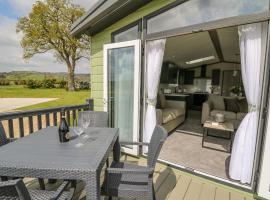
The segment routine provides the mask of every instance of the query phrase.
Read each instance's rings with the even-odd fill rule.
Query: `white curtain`
[[[146,84],[147,90],[147,105],[145,119],[144,127],[143,140],[145,142],[149,142],[153,133],[153,131],[156,125],[156,106],[158,89],[163,59],[166,41],[166,39],[162,39],[160,40],[150,41],[146,43],[147,59],[147,86]],[[148,149],[144,149],[145,152]]]
[[[249,112],[242,121],[236,133],[233,145],[231,157],[230,161],[229,174],[232,179],[240,181],[242,183],[251,183],[252,174],[255,151],[257,133],[261,95],[262,74],[263,74],[267,32],[266,25],[265,23],[254,23],[256,24],[243,25],[238,28],[240,46],[241,62],[242,77],[246,96],[249,107]]]

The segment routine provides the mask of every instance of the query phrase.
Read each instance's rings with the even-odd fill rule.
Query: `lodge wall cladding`
[[[103,53],[103,45],[106,44],[111,43],[111,33],[149,14],[175,1],[176,0],[154,0],[126,17],[119,21],[97,34],[91,38],[91,91],[91,96],[94,100],[94,110],[99,111],[103,110]]]

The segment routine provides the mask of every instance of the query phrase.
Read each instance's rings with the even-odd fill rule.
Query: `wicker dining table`
[[[80,180],[85,182],[86,196],[86,200],[93,200],[100,199],[100,177],[101,171],[111,151],[114,151],[114,160],[118,162],[119,158],[118,156],[120,150],[118,129],[112,128],[88,128],[85,133],[73,139],[66,143],[60,143],[58,136],[58,127],[47,127],[9,144],[0,147],[0,176],[17,177],[45,178],[52,179],[75,180]]]

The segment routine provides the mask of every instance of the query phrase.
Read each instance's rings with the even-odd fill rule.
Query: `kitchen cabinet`
[[[186,70],[184,74],[184,84],[187,85],[193,85],[194,84],[194,80],[195,72],[194,70]]]
[[[213,70],[212,71],[212,85],[215,86],[219,86],[220,84],[220,78],[221,70],[219,69],[215,69]]]
[[[175,64],[171,62],[164,62],[162,66],[160,81],[160,83],[167,84],[177,84],[178,80],[179,67]]]

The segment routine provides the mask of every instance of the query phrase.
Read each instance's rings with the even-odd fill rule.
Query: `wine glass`
[[[85,131],[89,126],[90,124],[90,120],[88,116],[84,115],[82,117],[82,126]]]

